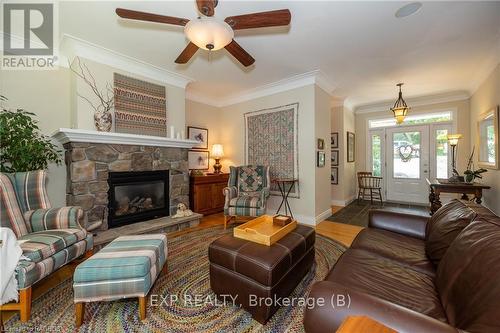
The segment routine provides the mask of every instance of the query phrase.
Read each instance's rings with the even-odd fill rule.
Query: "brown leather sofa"
[[[348,315],[366,315],[399,332],[417,333],[422,332],[456,332],[463,331],[479,333],[500,332],[500,218],[482,206],[465,201],[453,200],[435,213],[432,218],[393,211],[375,210],[370,212],[369,227],[360,232],[351,246],[341,257],[323,281],[314,284],[308,297],[326,300],[324,305],[305,310],[304,325],[306,333],[334,332]],[[344,305],[342,296],[346,301]]]

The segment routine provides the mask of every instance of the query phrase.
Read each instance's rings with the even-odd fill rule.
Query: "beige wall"
[[[352,201],[356,194],[356,166],[357,160],[354,162],[347,162],[347,131],[352,132],[356,134],[355,121],[355,116],[351,109],[341,106],[336,106],[331,109],[332,118],[331,119],[331,132],[335,132],[339,133],[339,148],[338,185],[331,185],[331,204],[338,206],[344,206]],[[359,139],[356,136],[356,144]]]
[[[12,108],[23,108],[36,114],[41,132],[49,136],[60,127],[70,127],[70,74],[68,69],[61,68],[53,71],[1,71],[0,76],[0,94],[4,95],[9,98],[8,105]],[[63,161],[61,167],[54,164],[49,166],[48,182],[48,191],[51,202],[53,206],[63,206],[65,203],[66,169]]]
[[[219,108],[205,104],[189,100],[186,100],[186,127],[189,126],[199,127],[208,129],[208,147],[210,151],[213,144],[220,143],[220,134],[223,129],[221,124],[222,112]],[[224,156],[220,162],[224,167],[224,171],[229,170]],[[211,158],[209,163],[210,167],[210,172],[213,172],[214,159]],[[226,147],[224,147],[225,153],[227,155]],[[186,129],[186,136],[187,134],[187,127]]]
[[[104,91],[107,83],[113,85],[114,80],[113,75],[117,73],[165,86],[166,90],[167,110],[167,128],[170,129],[170,126],[175,126],[175,132],[185,130],[185,89],[170,85],[145,77],[138,76],[116,68],[87,59],[81,58],[82,63],[86,65],[94,77],[100,90]],[[81,98],[76,98],[77,93],[87,98],[96,104],[98,100],[93,93],[90,87],[81,79],[72,73],[71,78],[72,82],[71,103],[72,105],[71,124],[73,128],[95,130],[93,119],[93,109],[87,102]],[[79,68],[74,60],[72,67],[75,69]]]
[[[315,134],[317,139],[319,138],[324,140],[325,144],[324,150],[325,154],[325,167],[320,168],[316,166],[315,185],[315,216],[319,219],[323,219],[330,216],[331,208],[330,209],[331,199],[329,195],[330,189],[330,150],[331,114],[330,110],[331,98],[329,94],[317,86],[315,86]]]
[[[480,114],[500,105],[500,64],[499,64],[473,95],[470,100],[470,121],[471,127],[470,144],[471,146],[477,144],[477,123]],[[500,214],[500,170],[488,170],[483,176],[482,183],[486,184],[492,187],[491,189],[484,192],[484,205],[499,214]],[[477,168],[477,153],[474,162]]]
[[[463,172],[466,168],[467,158],[471,148],[469,140],[465,139],[470,136],[469,100],[458,101],[413,107],[410,111],[412,113],[427,113],[439,111],[456,111],[457,121],[457,132],[463,135],[464,139],[459,142],[457,158],[457,168],[459,172]],[[356,114],[355,121],[356,135],[356,171],[365,171],[369,169],[367,162],[367,145],[368,119],[384,117],[392,117],[391,110],[370,113]]]

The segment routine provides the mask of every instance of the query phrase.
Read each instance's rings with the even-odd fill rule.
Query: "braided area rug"
[[[73,301],[72,280],[68,279],[37,299],[33,303],[31,319],[27,324],[21,323],[17,314],[5,323],[6,332],[84,332],[88,333],[105,332],[231,332],[303,332],[302,318],[304,308],[297,306],[281,307],[266,325],[262,325],[256,321],[245,311],[237,306],[214,304],[216,298],[209,285],[209,272],[208,247],[211,242],[226,233],[231,233],[231,229],[224,231],[221,226],[200,229],[168,239],[168,274],[159,277],[150,293],[156,297],[159,305],[153,306],[148,303],[146,320],[142,322],[138,319],[138,300],[131,299],[109,302],[87,303],[83,325],[77,330],[74,325],[75,318]],[[313,282],[324,279],[329,270],[345,250],[344,246],[330,239],[316,235],[316,254],[314,266],[289,297],[299,297],[306,296]],[[172,301],[163,301],[167,295]]]

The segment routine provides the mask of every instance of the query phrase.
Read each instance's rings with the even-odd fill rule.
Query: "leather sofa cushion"
[[[365,228],[360,232],[351,246],[351,249],[363,249],[368,251],[398,262],[411,268],[433,276],[435,275],[435,269],[433,264],[429,260],[426,255],[425,244],[423,240],[403,235],[393,232],[372,228]]]
[[[350,249],[344,253],[325,279],[345,286],[352,290],[365,293],[399,305],[447,323],[445,314],[435,289],[433,277],[429,275],[410,268],[396,261],[388,259],[361,249]]]
[[[492,332],[500,332],[500,218],[492,216],[488,217],[479,217],[469,224],[453,242],[439,264],[436,276],[436,287],[440,295],[442,303],[450,323],[454,326],[469,332],[487,333]]]
[[[426,252],[431,261],[437,266],[451,244],[462,230],[477,216],[476,212],[460,201],[455,199],[442,207],[432,216],[427,226],[427,231]]]
[[[289,269],[293,267],[314,245],[315,241],[315,234],[314,229],[306,226],[298,225],[296,229],[281,239],[272,246],[261,245],[256,243],[233,237],[232,235],[225,235],[211,243],[209,247],[209,261],[213,264],[225,267],[230,270],[241,274],[265,286],[273,286],[279,282],[281,278],[285,276]]]

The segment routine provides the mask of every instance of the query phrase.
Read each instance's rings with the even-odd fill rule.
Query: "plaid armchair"
[[[225,203],[224,210],[224,227],[226,228],[227,223],[237,216],[247,216],[256,217],[264,214],[266,210],[266,203],[270,193],[270,172],[268,166],[250,166],[230,167],[230,173],[228,183],[228,187],[224,188]]]
[[[72,207],[52,208],[46,190],[46,171],[34,171],[9,174],[0,173],[0,189],[1,209],[0,222],[2,227],[10,228],[16,236],[23,251],[23,255],[30,260],[20,260],[16,269],[16,276],[20,293],[19,303],[10,303],[0,306],[0,310],[21,310],[21,321],[29,320],[31,304],[31,286],[66,264],[92,250],[93,246],[93,237],[83,228],[85,215],[81,207]]]

